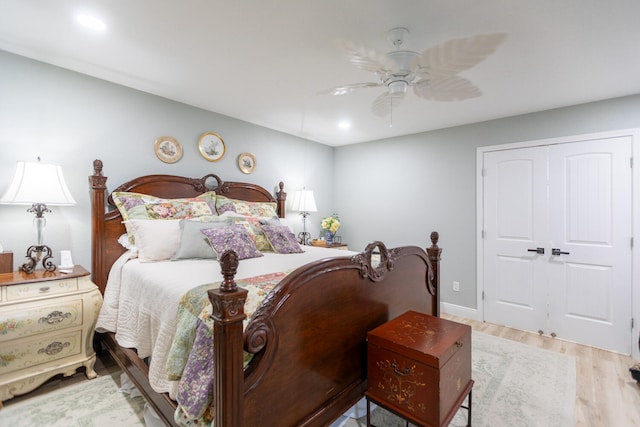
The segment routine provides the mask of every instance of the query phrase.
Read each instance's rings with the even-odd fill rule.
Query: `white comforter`
[[[127,252],[115,262],[110,272],[101,309],[96,328],[97,332],[115,332],[117,341],[121,347],[135,348],[141,358],[151,357],[149,368],[149,380],[152,387],[156,392],[167,392],[173,395],[175,384],[167,380],[165,367],[167,358],[175,333],[178,304],[185,293],[193,287],[207,283],[215,283],[222,280],[219,262],[210,260],[188,260],[142,263]],[[289,270],[322,258],[350,255],[355,252],[340,251],[318,247],[304,246],[305,252],[298,254],[285,254],[265,253],[263,257],[244,260],[239,263],[236,279]]]

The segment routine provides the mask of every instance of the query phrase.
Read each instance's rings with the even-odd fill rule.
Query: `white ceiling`
[[[582,103],[640,93],[640,0],[203,0],[0,0],[0,49],[29,57],[269,128],[334,146],[392,137]],[[371,103],[383,89],[371,88],[343,96],[317,95],[320,91],[344,84],[376,81],[373,74],[354,68],[336,46],[337,39],[347,40],[383,52],[393,49],[386,39],[387,31],[397,26],[409,28],[411,35],[402,47],[419,51],[450,39],[496,32],[508,32],[508,38],[492,55],[478,65],[460,74],[482,89],[482,97],[456,102],[433,102],[417,98],[411,91],[390,118],[379,118],[370,112]],[[108,27],[103,33],[93,33],[75,23],[75,13],[92,13],[102,19]],[[348,120],[353,124],[347,131],[338,127],[339,120]]]

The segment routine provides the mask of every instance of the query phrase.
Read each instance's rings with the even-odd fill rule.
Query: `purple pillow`
[[[289,227],[280,225],[262,225],[261,227],[267,237],[268,240],[276,253],[302,253],[303,251]]]
[[[218,256],[227,250],[234,250],[240,259],[246,259],[264,256],[259,252],[250,236],[243,225],[232,225],[228,226],[200,230],[207,238],[209,243]]]

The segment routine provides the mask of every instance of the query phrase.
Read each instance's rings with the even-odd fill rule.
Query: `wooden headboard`
[[[231,198],[242,200],[260,202],[276,202],[278,214],[281,218],[285,217],[286,194],[283,190],[284,185],[281,181],[275,199],[269,191],[258,185],[249,183],[224,181],[215,174],[209,174],[199,178],[190,178],[164,174],[142,176],[129,181],[115,188],[112,192],[121,191],[134,192],[151,195],[162,198],[182,198],[195,197],[208,191],[214,191],[218,194]],[[92,279],[103,294],[111,266],[125,250],[117,241],[120,236],[126,232],[121,215],[114,203],[111,196],[106,194],[106,183],[107,177],[103,176],[103,164],[101,160],[93,160],[93,174],[89,176],[91,200],[92,228],[92,254],[91,267]]]

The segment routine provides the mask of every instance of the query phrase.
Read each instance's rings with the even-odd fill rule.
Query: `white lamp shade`
[[[293,201],[291,207],[292,211],[303,212],[316,212],[317,209],[314,196],[312,190],[297,190],[294,194]]]
[[[11,204],[30,205],[34,203],[42,203],[50,205],[75,205],[76,203],[67,186],[64,178],[61,166],[57,165],[31,162],[18,162],[15,174],[13,180],[5,192],[0,199],[0,204]]]

